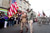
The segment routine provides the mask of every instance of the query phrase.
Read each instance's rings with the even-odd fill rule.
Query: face
[[[26,15],[26,13],[23,14]]]
[[[22,10],[22,15],[24,13]]]
[[[24,13],[23,15],[26,16],[28,14]]]

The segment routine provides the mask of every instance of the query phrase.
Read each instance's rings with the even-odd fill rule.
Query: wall
[[[19,8],[19,10],[26,11],[27,8],[30,8],[28,6],[29,4],[23,0],[19,1],[21,0],[16,0],[17,4]]]
[[[2,6],[5,8],[9,8],[9,0],[3,0],[3,2]]]
[[[4,0],[0,0],[0,7],[2,7],[2,1]]]

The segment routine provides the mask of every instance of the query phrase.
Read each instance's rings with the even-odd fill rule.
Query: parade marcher
[[[33,33],[32,28],[33,30],[32,22],[33,24],[33,12],[31,8],[31,10],[27,9],[27,13],[28,23],[30,27],[30,33]]]
[[[26,27],[26,33],[28,30],[27,25],[26,24],[27,20],[26,16],[27,17],[26,13],[22,13],[21,18],[21,29],[20,33],[23,33],[23,27]]]

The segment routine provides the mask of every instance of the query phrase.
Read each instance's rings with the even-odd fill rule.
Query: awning
[[[9,10],[3,9],[0,8],[0,11],[5,12],[7,12]]]
[[[5,15],[7,15],[7,11],[9,10],[3,9],[0,8],[0,12],[4,12]]]

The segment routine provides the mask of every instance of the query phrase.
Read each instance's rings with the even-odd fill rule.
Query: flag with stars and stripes
[[[16,13],[17,13],[18,5],[17,7],[17,2],[14,1],[14,3],[13,1],[10,7],[10,9],[8,15],[9,17]]]

